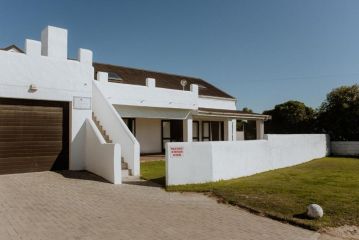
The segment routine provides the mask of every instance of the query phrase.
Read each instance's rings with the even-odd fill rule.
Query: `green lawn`
[[[163,186],[165,186],[165,161],[159,160],[161,161],[157,161],[143,162],[141,164],[141,178],[154,182]]]
[[[290,222],[308,227],[314,229],[318,229],[329,226],[338,226],[346,224],[351,225],[359,225],[359,159],[355,158],[343,158],[329,157],[311,161],[307,163],[287,168],[276,170],[236,179],[211,183],[175,186],[166,187],[168,191],[180,191],[211,192],[222,201],[232,204],[241,206],[270,217]],[[141,171],[143,178],[154,181],[164,185],[165,165],[163,161],[157,162],[141,163]],[[319,203],[323,208],[325,213],[323,218],[319,220],[310,220],[302,217],[307,205],[311,203]]]

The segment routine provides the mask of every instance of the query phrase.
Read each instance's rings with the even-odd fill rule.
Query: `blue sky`
[[[238,99],[238,108],[249,107],[259,112],[291,99],[302,101],[311,107],[318,107],[330,90],[341,85],[350,85],[359,82],[359,1],[355,0],[184,0],[164,0],[88,1],[73,0],[49,1],[14,0],[8,1],[0,0],[0,47],[14,43],[23,48],[25,38],[40,39],[40,32],[47,24],[69,29],[69,55],[74,57],[78,48],[88,48],[94,51],[94,61],[123,65],[192,76],[200,77],[218,86]]]

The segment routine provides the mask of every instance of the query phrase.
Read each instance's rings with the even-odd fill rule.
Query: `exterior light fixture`
[[[28,92],[32,93],[37,91],[38,89],[36,85],[34,84],[30,84]]]

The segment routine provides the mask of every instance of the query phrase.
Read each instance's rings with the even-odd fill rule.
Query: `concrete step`
[[[112,140],[110,139],[109,135],[106,134],[106,130],[104,128],[100,123],[100,121],[98,121],[93,111],[92,114],[92,118],[95,123],[97,127],[101,133],[103,137],[107,143],[112,143]]]
[[[124,178],[129,177],[130,173],[129,175],[129,170],[128,169],[125,169],[121,170],[122,174],[122,178]]]
[[[121,162],[122,170],[127,169],[128,169],[128,164],[124,162]]]

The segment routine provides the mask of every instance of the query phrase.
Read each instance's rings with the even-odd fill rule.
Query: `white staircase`
[[[102,126],[100,122],[96,117],[94,112],[92,112],[92,118],[96,125],[106,142],[107,143],[112,143],[112,141],[109,136],[110,135],[107,135],[106,131],[103,126]],[[131,175],[131,171],[132,170],[128,169],[128,163],[125,162],[123,157],[121,157],[121,168],[122,178],[126,178],[130,176]]]

